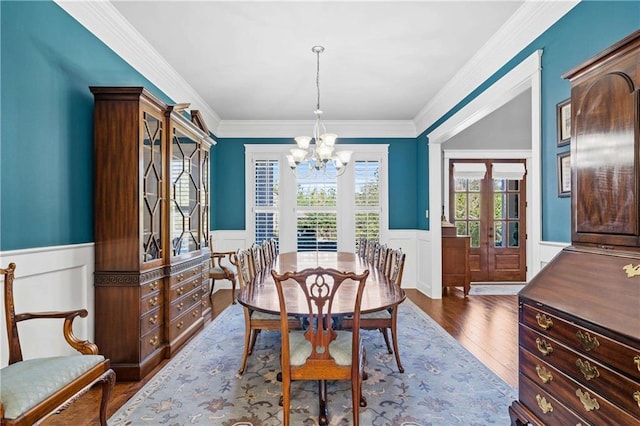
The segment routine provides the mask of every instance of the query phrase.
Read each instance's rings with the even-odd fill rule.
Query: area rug
[[[379,331],[364,331],[363,338],[366,346],[368,379],[362,385],[369,406],[360,409],[360,424],[365,425],[509,425],[508,407],[518,393],[481,363],[435,322],[409,300],[400,305],[398,319],[400,352],[405,372],[399,374],[393,355],[389,355]],[[278,404],[282,384],[275,379],[279,368],[280,337],[278,332],[262,332],[243,376],[237,377],[243,346],[244,321],[241,305],[232,305],[210,324],[133,397],[109,419],[108,425],[218,425],[269,426],[282,424],[282,409]],[[293,382],[292,387],[291,425],[318,425],[317,382]],[[334,381],[328,383],[330,425],[352,425],[350,382]]]
[[[517,295],[520,290],[526,285],[522,284],[471,284],[469,295]]]

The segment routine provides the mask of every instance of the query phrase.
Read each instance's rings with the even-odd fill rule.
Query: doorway
[[[472,282],[495,282],[526,281],[526,165],[525,160],[487,159],[449,159],[449,219],[456,227],[458,235],[470,235],[469,262]],[[465,172],[456,172],[463,168]]]

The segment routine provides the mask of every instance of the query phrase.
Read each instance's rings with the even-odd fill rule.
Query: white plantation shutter
[[[255,190],[253,199],[254,203],[253,209],[254,213],[255,229],[254,242],[259,243],[266,239],[273,239],[278,240],[279,232],[279,211],[280,207],[279,196],[279,163],[277,159],[272,160],[256,160],[254,163],[254,186]]]
[[[380,232],[380,215],[381,211],[380,190],[380,162],[376,160],[354,161],[355,177],[355,227],[356,231],[355,236],[357,241],[361,238],[373,239],[379,238]]]

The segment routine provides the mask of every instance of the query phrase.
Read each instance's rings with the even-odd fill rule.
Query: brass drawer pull
[[[596,399],[591,397],[588,392],[584,392],[580,389],[576,389],[576,396],[578,396],[584,407],[586,411],[590,411],[597,410],[600,408],[599,404]]]
[[[158,305],[158,297],[156,296],[152,298],[148,302],[150,306],[154,307]]]
[[[152,346],[156,346],[159,342],[159,337],[157,336],[155,336],[149,340],[149,344]]]
[[[152,283],[149,286],[149,288],[152,290],[150,291],[154,291],[158,290],[159,286],[158,287],[158,282],[156,281]]]
[[[634,363],[639,372],[640,372],[640,356],[635,356],[634,359]]]
[[[149,318],[149,322],[154,325],[157,324],[158,320],[158,316],[157,314]]]
[[[180,273],[177,278],[178,281],[182,281],[184,277],[184,274],[182,273]]]
[[[184,304],[185,303],[181,302],[180,303],[176,305],[176,307],[178,310],[182,310],[184,308]]]
[[[192,275],[196,275],[199,271],[196,269],[195,268],[192,272]]]
[[[538,394],[537,393],[536,398],[539,407],[545,415],[546,414],[552,412],[553,412],[553,406],[543,397]]]
[[[550,355],[553,351],[553,349],[551,345],[547,343],[545,339],[537,338],[536,339],[536,344],[539,351],[545,356],[546,356]]]
[[[177,295],[180,296],[184,293],[184,287],[181,287],[176,290]]]
[[[580,359],[576,359],[576,365],[582,373],[587,381],[600,376],[599,372],[596,366],[591,366],[588,361],[583,361]]]
[[[596,348],[600,346],[599,342],[596,337],[591,337],[588,332],[585,332],[584,335],[580,329],[576,334],[577,337],[580,342],[583,346],[584,350],[588,352],[589,351]]]
[[[181,329],[184,325],[184,321],[179,321],[176,325],[176,327],[177,329]]]
[[[192,299],[195,301],[197,301],[200,297],[198,293],[197,293],[193,295],[192,294]]]
[[[192,315],[194,318],[199,316],[200,315],[198,310],[197,309],[193,311],[192,314]]]
[[[542,329],[546,330],[550,329],[553,325],[553,320],[544,314],[538,313],[536,315],[536,319],[538,324]]]
[[[634,399],[637,403],[639,408],[640,406],[640,391],[635,391],[633,394],[633,401]]]
[[[542,381],[543,383],[547,383],[551,381],[552,381],[553,377],[551,373],[543,366],[536,365],[536,371],[538,376]]]

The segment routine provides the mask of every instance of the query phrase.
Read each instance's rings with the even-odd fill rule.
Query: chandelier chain
[[[320,111],[320,83],[319,74],[320,72],[319,59],[321,51],[320,50],[316,50],[317,60],[317,73],[316,77],[317,95],[317,111]]]

